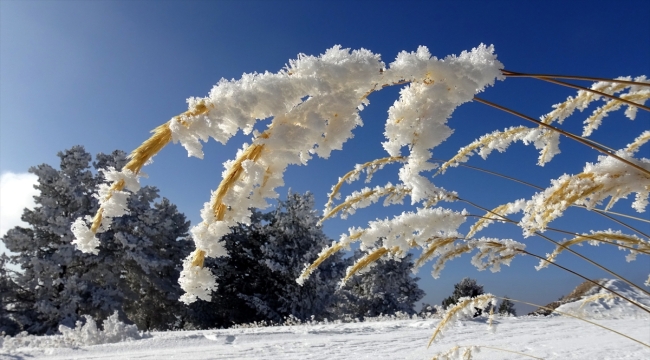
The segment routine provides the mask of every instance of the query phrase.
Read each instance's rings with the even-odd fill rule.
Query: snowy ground
[[[50,347],[52,344],[60,346],[62,337],[27,337],[27,343],[6,337],[0,348],[0,359],[178,359],[189,360],[212,359],[325,359],[329,360],[348,359],[428,359],[457,345],[483,345],[515,351],[545,359],[650,359],[650,348],[604,329],[570,317],[554,315],[547,317],[497,317],[496,333],[488,332],[485,318],[460,321],[447,329],[444,337],[438,339],[428,350],[426,345],[440,319],[397,320],[354,323],[325,324],[194,331],[154,332],[141,339],[101,345],[70,347]],[[594,290],[584,296],[593,299],[586,303],[579,301],[563,305],[557,310],[588,318],[592,321],[650,345],[650,318],[646,312],[616,298],[593,298],[599,291]],[[646,307],[650,307],[650,297],[618,281],[610,280],[605,284],[610,288]],[[530,357],[484,348],[472,359],[523,359]],[[117,335],[127,334],[125,330],[118,330]]]
[[[449,329],[444,337],[427,349],[426,344],[439,320],[405,320],[368,323],[358,323],[239,329],[152,333],[152,337],[140,340],[75,348],[33,349],[20,349],[9,354],[0,354],[1,359],[252,359],[429,359],[438,352],[445,351],[456,345],[487,345],[521,352],[546,359],[650,359],[650,349],[610,332],[578,320],[555,316],[550,318],[536,317],[504,318],[500,320],[495,334],[486,331],[485,319],[477,321],[464,321]],[[618,319],[614,320],[598,320],[600,324],[617,330],[644,342],[650,343],[650,322],[646,319]],[[484,348],[474,359],[522,359],[522,356]]]

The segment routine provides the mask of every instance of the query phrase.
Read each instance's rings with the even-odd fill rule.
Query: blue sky
[[[299,53],[318,55],[336,44],[355,49],[363,47],[380,54],[387,64],[402,50],[412,51],[425,44],[436,57],[459,53],[483,43],[492,44],[507,69],[522,72],[575,74],[605,77],[650,75],[650,1],[216,1],[4,1],[0,2],[0,173],[24,174],[30,166],[45,163],[58,165],[57,152],[80,143],[92,154],[120,149],[130,151],[146,139],[150,130],[186,109],[186,97],[206,95],[219,78],[239,78],[243,72],[277,71]],[[491,292],[541,304],[555,300],[582,281],[573,275],[551,268],[537,272],[534,259],[518,258],[499,273],[477,272],[466,256],[449,263],[437,281],[430,277],[430,266],[423,267],[419,274],[428,302],[439,303],[463,276],[474,277]],[[247,136],[236,136],[225,147],[212,141],[205,146],[205,160],[190,158],[180,145],[166,147],[144,171],[151,176],[144,183],[157,186],[195,225],[199,220],[199,209],[219,183],[224,161],[232,158]],[[332,185],[355,164],[386,156],[381,146],[387,109],[397,97],[399,88],[390,88],[371,95],[370,104],[361,114],[365,125],[355,131],[355,137],[327,160],[313,159],[307,167],[291,167],[284,178],[288,187],[279,193],[313,191],[320,210]],[[537,155],[534,148],[516,144],[503,154],[494,154],[486,161],[474,157],[469,164],[496,171],[544,186],[563,173],[579,173],[586,161],[596,161],[597,152],[563,138],[560,155],[542,169],[535,165]],[[461,196],[489,208],[534,194],[533,189],[459,167],[434,180],[437,185],[460,192]],[[482,97],[538,118],[575,91],[529,79],[509,79],[486,91]],[[525,123],[519,119],[475,102],[461,106],[448,123],[456,133],[433,153],[436,158],[446,159],[483,133]],[[618,114],[608,117],[592,139],[619,149],[650,126],[650,114],[641,112],[634,123]],[[576,249],[641,284],[649,274],[650,262],[647,257],[627,265],[623,252],[603,246]],[[323,230],[334,240],[350,226],[363,226],[367,221],[400,213],[411,206],[384,208],[380,205],[363,210],[346,221],[328,220]],[[553,226],[578,232],[616,228],[614,224],[586,212],[572,209]],[[608,276],[565,253],[558,261],[592,278]],[[483,234],[523,240],[518,228],[499,224]],[[544,256],[553,247],[539,238],[524,239],[530,251]],[[388,167],[376,176],[373,185],[395,180],[397,167]],[[585,114],[571,117],[562,128],[579,133]],[[629,201],[618,204],[615,211],[630,213]],[[451,208],[483,213],[464,204],[451,204]],[[361,183],[343,188],[344,195],[361,187]],[[640,230],[650,231],[648,223],[633,222]],[[647,145],[640,155],[648,157]],[[557,241],[565,236],[550,234]]]

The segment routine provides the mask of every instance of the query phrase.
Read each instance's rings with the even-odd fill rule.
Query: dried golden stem
[[[206,253],[204,250],[198,249],[194,251],[191,265],[194,267],[195,266],[199,266],[197,267],[203,268],[204,264],[204,261]]]
[[[540,80],[549,82],[568,87],[592,93],[601,96],[609,98],[613,100],[619,101],[631,106],[634,106],[647,111],[650,111],[650,107],[635,103],[635,102],[611,95],[606,93],[581,86],[572,84],[566,82],[555,80],[549,78],[539,77]],[[638,85],[639,83],[635,84]]]
[[[440,321],[428,343],[427,347],[429,347],[440,333],[447,323],[450,321],[454,314],[467,306],[473,303],[478,303],[479,300],[490,298],[494,298],[494,296],[490,294],[486,294],[484,295],[480,295],[476,297],[466,299],[458,303],[446,312],[444,318]]]
[[[447,161],[442,164],[439,169],[434,176],[443,173],[451,166],[459,162],[459,160],[467,156],[477,149],[484,145],[486,145],[490,142],[497,139],[506,139],[513,135],[532,130],[531,128],[520,126],[502,132],[500,131],[485,135],[481,139],[477,140],[462,148],[460,150],[454,157]]]
[[[335,253],[341,250],[345,247],[343,243],[339,242],[329,247],[326,251],[322,252],[320,256],[314,261],[301,273],[300,278],[307,279],[313,271],[324,261]]]
[[[544,78],[571,79],[577,80],[594,81],[608,82],[642,86],[650,86],[650,83],[638,82],[634,81],[613,79],[596,77],[592,77],[569,75],[564,75],[542,74],[530,74],[518,72],[510,71],[505,69],[501,69],[503,74],[508,77],[521,77]]]
[[[194,108],[174,117],[173,119],[157,127],[150,132],[154,134],[134,150],[133,150],[129,156],[130,161],[125,165],[122,170],[129,170],[137,175],[145,164],[172,140],[172,132],[169,126],[172,121],[178,121],[185,125],[184,117],[191,116],[197,116],[208,112],[213,106],[208,106],[203,103],[199,103]],[[97,233],[103,219],[103,208],[100,208],[94,217],[90,230],[94,233]],[[120,180],[112,185],[110,189],[110,193],[104,201],[109,200],[114,191],[121,191],[124,187],[124,181]]]
[[[605,115],[606,117],[609,112],[615,111],[620,108],[621,102],[618,100],[611,100],[601,107],[597,108],[584,122],[586,124],[583,132],[583,136],[588,136],[592,133],[595,128],[599,126],[598,119],[602,119]],[[646,100],[650,97],[650,93],[635,93],[631,94],[622,94],[619,98],[631,101],[642,101]]]
[[[568,248],[546,236],[538,232],[534,232],[535,235],[540,237],[556,245],[557,246],[564,247],[566,251],[568,251],[573,254],[588,262],[597,267],[609,273],[615,277],[623,281],[631,286],[636,288],[649,295],[650,293],[641,287],[635,284],[626,278],[605,267],[583,255],[577,252],[570,248]],[[458,198],[459,201],[461,201],[485,211],[489,212],[490,210],[472,202],[464,199]],[[516,225],[519,223],[505,216],[494,214],[501,217],[505,221]]]
[[[484,216],[480,218],[476,223],[471,226],[470,230],[467,235],[468,239],[472,237],[483,227],[486,222],[490,220],[500,221],[496,218],[504,214],[510,204],[503,204],[493,209]]]
[[[389,252],[389,250],[383,247],[382,247],[368,254],[359,260],[348,270],[347,274],[341,283],[345,283],[351,277],[356,273],[365,268],[372,263],[376,261],[380,258],[385,254]]]
[[[334,216],[339,212],[343,210],[347,210],[351,208],[355,204],[373,195],[378,194],[378,196],[391,196],[400,195],[398,192],[398,188],[394,186],[383,188],[383,191],[378,191],[373,189],[367,192],[363,193],[356,197],[351,198],[340,204],[328,212],[323,216],[319,222],[320,225],[326,220]],[[410,193],[411,189],[401,189],[405,194]]]
[[[645,130],[640,136],[636,138],[634,142],[628,145],[625,150],[626,152],[633,153],[637,151],[639,147],[640,147],[649,141],[650,141],[650,131]]]
[[[460,239],[456,237],[449,237],[445,238],[434,238],[426,240],[428,243],[431,239],[436,241],[430,245],[425,249],[419,258],[415,261],[414,268],[416,269],[420,267],[427,261],[432,257],[436,250],[451,243],[452,243],[458,239]]]
[[[549,262],[553,262],[561,252],[571,246],[587,241],[595,241],[616,246],[622,246],[635,251],[646,254],[649,254],[650,248],[650,244],[632,236],[621,234],[615,234],[604,232],[598,232],[590,235],[581,235],[567,241],[563,242],[561,247],[559,246],[550,254],[545,258]],[[631,245],[627,246],[621,244],[617,244],[613,242],[607,241],[607,239],[616,240]],[[633,248],[636,244],[637,249]]]
[[[328,201],[325,208],[329,208],[332,205],[334,198],[339,191],[342,185],[351,177],[360,173],[364,169],[369,167],[380,166],[392,163],[406,160],[406,157],[400,156],[394,157],[387,157],[374,160],[363,164],[357,169],[350,171],[340,178],[337,184],[333,188],[331,193],[328,198]]]
[[[474,100],[496,108],[535,123],[539,125],[560,133],[572,139],[590,147],[606,155],[616,159],[638,170],[647,175],[650,175],[650,171],[619,156],[613,153],[608,151],[600,146],[586,140],[581,137],[550,125],[515,111],[510,109],[474,96]]]
[[[241,176],[244,172],[242,163],[247,160],[257,161],[261,155],[264,148],[264,144],[257,144],[253,143],[247,148],[235,162],[224,176],[217,189],[216,194],[212,203],[212,207],[216,220],[220,222],[224,218],[227,205],[223,203],[223,199],[229,190]],[[266,132],[259,136],[262,138],[268,138],[269,134]]]

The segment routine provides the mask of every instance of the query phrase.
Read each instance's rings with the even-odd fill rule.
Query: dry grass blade
[[[545,229],[548,223],[556,218],[569,207],[577,203],[581,205],[593,204],[611,196],[610,202],[603,210],[607,210],[620,199],[631,192],[637,192],[641,190],[625,188],[614,179],[626,176],[632,176],[626,171],[618,171],[620,172],[602,173],[584,172],[574,176],[563,176],[554,183],[553,187],[542,193],[538,193],[535,197],[540,201],[529,202],[525,210],[525,216],[521,223],[531,231],[535,231]],[[650,177],[645,176],[645,180],[650,182]],[[621,193],[622,189],[627,193]]]
[[[520,126],[508,129],[504,131],[497,131],[483,136],[477,140],[462,148],[459,151],[455,156],[441,165],[435,175],[442,174],[450,167],[457,166],[462,162],[466,161],[467,157],[471,155],[474,151],[482,147],[488,146],[491,142],[500,141],[498,142],[507,141],[514,136],[522,134],[531,131],[531,128]]]
[[[518,201],[501,205],[487,212],[484,216],[479,218],[476,223],[472,225],[468,234],[467,235],[468,238],[474,237],[477,232],[483,229],[493,222],[496,221],[503,221],[502,218],[506,215],[516,212],[520,211],[522,206],[524,205],[524,200],[518,200]]]
[[[303,281],[307,279],[320,264],[337,252],[343,249],[346,246],[340,242],[332,245],[324,249],[320,253],[318,258],[305,268],[298,279]]]
[[[471,244],[467,243],[466,244],[460,245],[451,251],[447,252],[438,259],[435,264],[432,271],[432,275],[437,279],[439,273],[441,272],[445,265],[448,261],[463,254],[473,250],[475,248]]]
[[[609,113],[620,109],[623,104],[620,100],[611,100],[604,105],[596,109],[584,122],[585,125],[582,136],[584,137],[589,136],[599,127],[602,121],[602,118],[606,117]],[[641,104],[650,98],[650,91],[643,92],[630,94],[622,94],[619,98]]]
[[[502,69],[503,74],[508,77],[521,77],[544,78],[571,79],[576,80],[595,81],[617,83],[632,85],[645,86],[650,86],[650,83],[646,83],[626,80],[604,78],[570,75],[544,74],[530,74],[506,70]]]
[[[347,211],[353,208],[356,204],[373,196],[381,197],[388,196],[388,201],[392,197],[402,197],[411,192],[411,190],[406,188],[394,186],[390,186],[382,189],[369,189],[366,191],[360,193],[356,196],[346,199],[346,201],[336,206],[324,215],[318,223],[321,224],[326,220],[334,216],[341,211]]]
[[[249,160],[256,162],[261,155],[264,149],[264,144],[256,144],[254,143],[249,146],[246,149],[235,161],[223,178],[216,191],[211,206],[214,212],[215,217],[217,221],[223,220],[227,206],[227,205],[223,203],[223,199],[229,190],[239,179],[244,172],[242,164],[245,161]],[[263,133],[259,138],[268,138],[268,133]]]
[[[421,267],[435,255],[437,249],[438,249],[452,243],[460,238],[457,237],[447,237],[445,238],[436,238],[428,239],[427,242],[431,241],[430,245],[425,248],[421,255],[416,261],[413,267],[415,270]]]
[[[93,221],[90,229],[93,233],[97,233],[98,230],[101,225],[103,218],[103,212],[104,210],[101,206],[93,218]],[[118,191],[122,191],[125,185],[124,180],[120,180],[111,185],[109,194],[101,201],[108,201],[112,196],[113,192]]]
[[[594,94],[612,99],[626,104],[632,106],[634,106],[647,111],[650,111],[650,108],[641,104],[638,104],[632,101],[624,99],[625,98],[618,97],[599,91],[585,87],[564,82],[547,78],[540,77],[538,79],[549,82],[564,86],[573,88],[587,92],[590,92]]]
[[[194,251],[192,259],[191,266],[197,266],[203,269],[206,252],[200,249],[198,249]]]
[[[608,240],[612,240],[620,243],[620,244],[633,251],[637,251],[644,254],[650,254],[650,243],[631,235],[606,232],[594,232],[593,234],[578,236],[570,240],[561,243],[561,246],[557,246],[551,254],[547,255],[546,260],[548,262],[554,262],[558,255],[566,249],[571,246],[585,242],[596,242],[614,245],[619,245]]]
[[[354,265],[349,268],[345,277],[342,281],[342,285],[354,275],[376,261],[384,255],[390,251],[387,249],[382,247],[373,251],[357,261]]]
[[[326,209],[330,208],[334,199],[339,192],[342,185],[347,181],[353,177],[359,175],[363,170],[368,169],[370,175],[380,167],[392,163],[396,162],[405,161],[407,157],[399,156],[394,157],[387,157],[379,159],[374,160],[357,166],[354,170],[350,171],[340,178],[337,184],[333,186],[332,191],[329,195],[328,201],[326,205]]]
[[[578,309],[579,310],[589,303],[594,302],[597,300],[601,299],[608,300],[617,298],[618,296],[615,295],[610,293],[599,293],[582,300],[582,303]]]
[[[459,299],[458,303],[446,311],[445,314],[434,331],[434,332],[428,343],[427,347],[429,347],[446,326],[453,320],[451,319],[457,318],[464,309],[471,307],[471,308],[476,307],[482,308],[484,306],[477,306],[484,303],[492,301],[495,297],[490,294],[485,294],[470,298],[463,298]]]
[[[630,144],[626,147],[625,151],[629,153],[634,153],[643,145],[649,141],[650,141],[650,131],[646,130],[640,135]]]
[[[616,159],[636,169],[649,176],[650,176],[650,171],[609,151],[602,147],[579,136],[555,127],[533,118],[513,110],[488,101],[475,96],[474,100],[512,114],[526,120],[560,133],[574,140],[592,148],[608,156]]]
[[[178,121],[185,125],[184,118],[190,116],[197,116],[208,112],[211,108],[202,103],[198,103],[194,108],[174,117],[173,119],[157,127],[150,132],[154,134],[129,154],[129,162],[123,167],[122,171],[129,170],[135,174],[138,174],[142,168],[148,161],[165,147],[172,139],[172,132],[169,126],[171,121]],[[93,233],[97,233],[103,219],[103,208],[100,208],[94,217],[90,228]],[[102,200],[109,200],[113,192],[123,190],[125,183],[121,180],[111,185],[110,192],[107,198]]]

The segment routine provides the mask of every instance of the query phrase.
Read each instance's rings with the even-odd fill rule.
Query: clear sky
[[[0,1],[0,6],[0,173],[20,176],[31,166],[46,163],[58,166],[57,152],[81,143],[92,154],[120,149],[130,152],[148,137],[148,131],[187,109],[185,98],[206,95],[219,78],[239,78],[243,72],[277,71],[300,53],[316,55],[337,44],[353,49],[366,48],[380,55],[389,64],[400,50],[414,51],[423,44],[437,57],[460,53],[482,43],[494,44],[499,58],[509,70],[535,73],[574,74],[605,77],[650,75],[650,2],[646,1],[136,1]],[[421,287],[428,293],[424,301],[437,304],[453,290],[453,285],[466,275],[475,278],[491,292],[541,304],[555,300],[581,282],[578,277],[555,269],[535,270],[536,260],[520,257],[499,273],[478,272],[465,256],[449,263],[438,280],[431,279],[429,265],[419,272]],[[224,146],[212,141],[205,146],[205,159],[188,158],[182,146],[167,146],[144,171],[151,177],[143,183],[157,186],[195,225],[199,220],[199,209],[219,183],[224,161],[229,160],[248,137],[240,135]],[[321,210],[331,185],[356,164],[387,156],[381,146],[387,109],[397,98],[398,88],[392,88],[370,95],[371,104],[361,114],[365,125],[355,130],[355,137],[328,160],[313,159],[307,167],[291,167],[284,178],[288,187],[279,193],[312,191]],[[597,160],[597,152],[563,138],[561,145],[562,153],[542,169],[535,165],[537,157],[534,148],[515,143],[505,154],[494,154],[485,161],[476,156],[469,163],[544,186],[563,173],[578,174],[585,162]],[[439,186],[458,191],[461,196],[489,208],[534,194],[534,189],[460,167],[433,181]],[[575,91],[533,80],[509,78],[484,92],[483,97],[538,118]],[[460,106],[448,124],[456,131],[450,139],[434,151],[434,157],[446,159],[483,133],[525,123],[520,119],[474,102]],[[618,114],[609,116],[592,138],[613,148],[622,148],[650,125],[650,115],[641,111],[634,123]],[[641,284],[649,274],[650,262],[645,256],[627,265],[624,253],[608,246],[576,248],[581,252]],[[359,212],[347,220],[328,220],[323,229],[334,240],[350,226],[363,226],[367,221],[400,213],[411,206],[384,208],[380,205]],[[572,210],[552,225],[576,232],[616,228],[616,224],[580,210]],[[539,238],[523,239],[519,229],[501,224],[483,234],[525,241],[530,251],[544,256],[553,246]],[[567,253],[557,261],[592,278],[609,276]],[[396,167],[388,167],[375,177],[372,186],[396,180]],[[568,119],[563,128],[579,133],[585,113]],[[630,201],[622,202],[614,210],[631,214]],[[464,204],[450,204],[451,208],[483,213]],[[649,232],[649,224],[631,220],[632,225]],[[1,212],[8,214],[10,205],[4,198]],[[344,195],[364,184],[343,187]],[[650,158],[647,144],[641,155]],[[566,236],[549,233],[557,241]]]

